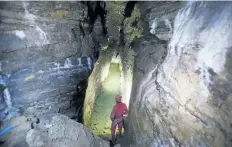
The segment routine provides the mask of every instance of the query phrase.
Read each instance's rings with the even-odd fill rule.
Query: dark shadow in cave
[[[106,25],[106,18],[107,12],[105,8],[106,7],[106,3],[103,1],[101,1],[91,2],[97,5],[96,6],[94,10],[93,7],[89,1],[88,2],[87,0],[86,4],[88,8],[88,12],[87,16],[89,21],[90,28],[89,33],[92,33],[94,25],[98,17],[99,16],[101,20],[102,30],[103,28],[103,34],[106,36],[108,33]],[[85,2],[81,2],[84,3],[85,5]],[[102,4],[103,6],[100,5]]]
[[[84,38],[85,36],[85,32],[83,27],[80,21],[79,24],[80,33]]]
[[[137,2],[138,1],[128,1],[126,4],[125,8],[124,9],[124,14],[123,15],[124,17],[121,24],[122,26],[124,24],[124,20],[129,17],[131,17],[131,15],[134,9],[135,5]]]
[[[119,34],[119,43],[120,41],[119,45],[121,46],[125,46],[125,39],[124,28],[123,23],[120,27]]]
[[[137,2],[138,1],[128,1],[126,4],[124,11],[124,17],[131,17],[131,15],[134,9],[135,5]]]
[[[70,119],[73,119],[80,123],[83,123],[83,108],[85,96],[86,90],[88,85],[88,81],[89,80],[85,79],[83,80],[79,83],[77,84],[76,88],[76,92],[73,96],[73,104],[71,105],[75,105],[76,109],[75,113],[77,114]]]
[[[95,48],[93,55],[93,61],[97,61],[99,59],[100,51],[96,49]]]

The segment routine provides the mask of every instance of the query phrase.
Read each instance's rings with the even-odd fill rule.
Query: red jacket
[[[114,107],[111,113],[111,119],[118,119],[122,120],[123,119],[123,115],[127,115],[128,114],[128,110],[126,104],[124,103],[117,103]]]

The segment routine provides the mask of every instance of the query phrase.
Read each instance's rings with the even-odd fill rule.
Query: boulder
[[[81,147],[108,147],[109,143],[95,136],[86,128],[81,124],[76,122],[77,121],[72,120],[68,117],[63,115],[59,115],[57,114],[52,117],[50,122],[46,125],[47,131],[34,130],[30,130],[27,134],[26,140],[29,146],[30,147]]]
[[[38,118],[35,115],[32,120],[30,115],[27,119],[27,117],[23,116],[17,117],[10,120],[6,123],[11,125],[12,127],[10,130],[1,136],[0,140],[6,142],[1,146],[6,147],[16,147],[14,146],[21,147],[109,147],[109,142],[105,141],[99,137],[92,134],[89,129],[85,127],[81,124],[73,120],[66,116],[59,114],[47,114]],[[33,124],[37,124],[34,126],[33,128]]]

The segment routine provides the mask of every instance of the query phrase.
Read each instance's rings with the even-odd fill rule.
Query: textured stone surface
[[[51,146],[51,141],[48,139],[48,135],[38,130],[31,129],[31,130],[27,132],[26,138],[26,142],[28,143],[30,147],[42,147]]]
[[[35,128],[31,128],[31,123],[34,123],[27,118],[31,116],[25,116],[17,117],[12,119],[7,122],[13,126],[13,128],[3,135],[0,139],[5,141],[2,147],[16,147],[14,146],[21,147],[77,147],[75,146],[82,147],[109,147],[109,143],[103,140],[97,136],[95,136],[90,132],[88,128],[86,128],[82,125],[64,115],[56,114],[48,113],[50,114],[45,114],[41,117],[37,118],[42,121],[40,121]]]
[[[52,140],[52,146],[57,147],[55,146],[64,147],[73,147],[77,146],[84,147],[108,147],[109,145],[110,144],[105,141],[101,140],[99,137],[95,137],[87,128],[83,127],[83,125],[76,122],[72,120],[65,116],[53,116],[51,122],[51,127],[49,127],[48,132],[49,139]]]
[[[127,106],[129,106],[129,102],[131,94],[132,84],[133,79],[134,63],[134,58],[136,55],[135,51],[132,49],[130,49],[134,47],[132,47],[127,44],[127,45],[121,48],[120,55],[120,62],[121,78],[121,91],[123,99]]]
[[[130,96],[130,110],[127,122],[126,136],[131,142],[141,146],[157,147],[168,146],[206,147],[210,146],[219,147],[223,146],[230,147],[232,143],[232,119],[231,112],[232,98],[231,94],[232,90],[231,82],[232,78],[231,63],[231,42],[232,2],[142,2],[138,4],[140,10],[144,33],[141,38],[133,41],[130,45],[126,44],[125,49],[121,48],[122,90],[123,97],[128,101]],[[8,113],[16,115],[20,109],[25,110],[24,114],[31,114],[26,117],[18,117],[10,123],[15,126],[14,131],[3,137],[13,139],[6,142],[6,146],[32,146],[109,146],[99,138],[92,135],[89,130],[64,116],[46,116],[42,113],[51,112],[61,112],[73,116],[65,110],[70,110],[70,102],[76,89],[76,84],[83,79],[86,79],[93,64],[88,56],[92,55],[97,47],[96,43],[101,36],[99,27],[94,28],[96,32],[91,35],[85,35],[80,32],[79,24],[81,20],[85,31],[88,25],[83,21],[86,14],[85,6],[77,2],[1,2],[0,9],[1,22],[0,27],[0,106],[1,118]],[[119,47],[109,45],[107,49],[101,53],[100,57],[90,77],[84,108],[84,122],[88,124],[95,101],[101,87],[102,81],[106,78],[114,49]],[[33,115],[38,113],[40,117],[38,119]],[[115,37],[115,29],[111,33]],[[130,94],[131,82],[132,89]]]
[[[169,40],[172,34],[173,30],[173,22],[178,11],[181,7],[183,4],[180,2],[174,2],[169,1],[165,2],[161,2],[145,3],[139,3],[139,5],[140,11],[143,16],[142,18],[145,18],[143,19],[147,24],[145,25],[148,25],[147,28],[144,28],[146,31],[149,27],[149,32],[154,35],[155,35],[161,40]]]
[[[105,137],[103,138],[109,140],[111,139],[111,123],[110,114],[115,104],[115,99],[114,99],[116,94],[120,94],[120,86],[121,88],[120,79],[120,75],[119,64],[111,63],[110,65],[108,74],[106,79],[101,83],[101,87],[99,93],[98,91],[97,97],[95,101],[95,104],[92,110],[91,116],[89,121],[88,126],[93,133],[93,134],[98,135],[101,137]]]
[[[38,112],[42,113],[47,111],[65,113],[71,117],[74,115],[68,111],[77,111],[75,110],[69,110],[70,106],[76,92],[76,85],[82,80],[88,77],[90,69],[93,65],[92,60],[87,61],[87,57],[92,56],[97,47],[97,42],[94,33],[90,35],[86,34],[84,37],[79,27],[80,22],[83,25],[84,31],[88,32],[88,25],[84,20],[87,16],[86,6],[79,2],[42,2],[0,2],[0,15],[1,19],[0,30],[0,85],[4,85],[6,88],[4,92],[0,89],[1,100],[4,99],[5,105],[10,108],[13,106],[18,113],[17,109],[24,110],[31,106]],[[4,112],[3,116],[8,113],[12,115],[11,111],[4,108],[1,102],[1,112]]]
[[[102,51],[100,56],[99,59],[94,66],[94,68],[88,80],[88,84],[89,83],[87,88],[86,93],[84,105],[84,124],[87,125],[91,116],[91,113],[93,109],[95,102],[96,99],[102,87],[102,82],[104,81],[108,74],[111,61],[113,56],[115,43],[111,43],[113,44],[109,44],[108,48],[106,50]]]
[[[21,147],[28,147],[27,143],[26,142],[26,136],[27,132],[31,129],[31,122],[27,121],[27,118],[25,116],[21,116],[19,117],[18,117],[11,119],[6,122],[5,122],[1,128],[2,129],[8,125],[11,125],[12,127],[12,128],[0,137],[0,140],[6,142],[1,146],[6,147],[12,147],[16,146]]]
[[[219,147],[224,146],[228,147],[232,145],[231,138],[231,131],[232,133],[231,122],[232,118],[231,113],[231,72],[230,67],[231,47],[232,45],[230,40],[232,36],[231,27],[232,18],[231,15],[232,5],[228,2],[191,2],[183,4],[176,2],[145,2],[140,4],[141,8],[146,14],[145,21],[152,24],[153,20],[148,18],[155,16],[159,18],[163,18],[167,16],[172,16],[171,23],[172,33],[168,31],[164,31],[165,37],[160,34],[157,26],[157,32],[152,32],[150,28],[152,35],[147,35],[139,40],[134,48],[137,54],[135,58],[132,92],[130,102],[129,122],[128,127],[129,138],[133,141],[144,146],[160,147],[161,146],[184,146],[193,147],[200,146],[205,147],[212,146]],[[156,38],[154,34],[161,39],[170,40],[167,45],[162,45],[158,39],[153,39],[152,37]],[[147,8],[143,5],[151,5]],[[175,11],[171,10],[176,7]]]

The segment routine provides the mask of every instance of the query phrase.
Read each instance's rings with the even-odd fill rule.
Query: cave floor
[[[116,94],[120,93],[120,73],[119,64],[112,63],[110,66],[109,72],[108,76],[102,84],[102,87],[100,91],[96,100],[95,105],[93,109],[89,124],[89,126],[88,126],[93,133],[93,134],[98,135],[103,138],[108,140],[110,139],[111,129],[110,130],[111,125],[110,114],[115,103],[115,102],[114,98]]]

